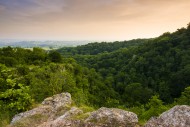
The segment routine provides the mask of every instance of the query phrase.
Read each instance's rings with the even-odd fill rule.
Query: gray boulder
[[[184,105],[180,105],[182,106],[176,106],[169,110],[163,113],[158,117],[153,117],[146,123],[145,127],[190,127],[190,106]]]
[[[63,93],[55,95],[51,97],[46,98],[42,103],[42,105],[47,105],[52,107],[56,110],[60,108],[60,107],[64,107],[68,105],[71,105],[72,101],[70,93],[66,93],[68,92],[64,93]]]
[[[68,111],[66,112],[62,115],[54,120],[45,122],[37,127],[62,127],[71,126],[73,122],[70,120],[70,119],[76,115],[79,115],[83,113],[83,111],[78,108],[74,107],[73,107]]]
[[[29,111],[28,111],[21,113],[18,114],[14,116],[11,122],[11,124],[13,124],[18,121],[22,119],[31,117],[36,116],[40,117],[39,116],[48,118],[52,118],[55,113],[55,112],[59,111],[59,110],[71,105],[72,101],[70,93],[61,93],[45,99],[40,106]]]
[[[97,125],[101,125],[111,127],[135,127],[137,125],[138,121],[137,115],[134,113],[128,111],[120,110],[122,109],[111,108],[107,108],[103,107],[99,109],[98,110],[91,113],[91,115],[84,121],[87,122],[96,123]]]

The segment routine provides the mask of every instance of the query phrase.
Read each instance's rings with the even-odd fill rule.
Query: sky
[[[106,41],[127,40],[139,38],[149,38],[156,37],[160,35],[165,32],[173,32],[182,27],[186,27],[190,20],[190,0],[0,0],[0,39],[27,39],[34,40],[38,39],[45,40],[95,40]]]

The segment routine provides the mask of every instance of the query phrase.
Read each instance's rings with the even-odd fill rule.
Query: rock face
[[[120,109],[112,108],[100,108],[99,110],[92,112],[82,112],[84,111],[79,108],[75,107],[72,107],[71,102],[72,104],[71,95],[68,93],[61,93],[45,99],[40,106],[29,111],[15,115],[15,116],[12,120],[10,127],[136,127],[138,122],[138,120],[137,115],[131,112],[125,111]]]
[[[138,120],[137,115],[131,112],[125,111],[120,109],[112,108],[105,108],[103,107],[98,110],[93,112],[92,112],[90,116],[84,121],[87,122],[91,122],[99,124],[101,124],[111,127],[118,127],[116,126],[125,127],[131,127],[135,126],[138,122]]]
[[[20,123],[20,120],[28,118],[34,119],[34,118],[38,119],[39,117],[44,119],[43,120],[41,121],[37,121],[39,122],[43,122],[47,120],[53,119],[54,116],[55,118],[56,112],[58,112],[62,109],[66,109],[67,107],[71,105],[72,101],[70,93],[61,93],[45,99],[42,103],[42,105],[29,111],[27,111],[23,113],[18,114],[14,116],[11,122],[11,123],[13,126],[15,122],[16,124],[18,120]],[[47,118],[45,119],[43,118]]]
[[[176,106],[171,109],[170,110],[163,113],[157,118],[152,118],[146,123],[145,127],[190,127],[190,106],[182,105],[180,106]]]

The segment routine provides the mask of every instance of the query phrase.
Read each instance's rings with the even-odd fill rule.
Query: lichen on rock
[[[185,105],[181,105],[181,106],[178,105],[169,110],[163,113],[158,117],[153,117],[146,123],[145,127],[190,127],[190,106]]]
[[[56,110],[61,107],[64,107],[68,105],[71,105],[72,101],[70,93],[66,93],[68,92],[65,93],[57,94],[51,97],[46,98],[42,103],[42,105],[48,105],[52,107]]]
[[[92,112],[90,116],[84,121],[86,122],[90,122],[98,124],[102,124],[107,125],[111,127],[118,127],[116,126],[125,127],[133,127],[137,125],[138,121],[137,115],[134,113],[128,111],[120,110],[122,109],[111,108],[107,108],[103,107],[101,108],[96,111]]]

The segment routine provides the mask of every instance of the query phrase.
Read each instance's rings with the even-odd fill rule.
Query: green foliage
[[[124,100],[126,100],[126,104],[127,103],[129,107],[136,106],[147,103],[148,101],[151,97],[153,93],[151,89],[147,88],[145,88],[139,83],[134,83],[127,85],[125,88],[125,90],[123,96]]]
[[[129,110],[137,114],[139,120],[139,124],[143,126],[150,118],[154,116],[158,116],[165,111],[171,108],[172,107],[174,106],[172,105],[164,105],[162,101],[162,100],[159,99],[159,96],[155,95],[156,96],[152,96],[152,98],[148,100],[150,101],[144,105],[143,105],[132,107],[126,110]]]
[[[49,58],[52,62],[59,63],[63,60],[62,59],[61,54],[56,51],[50,51],[50,53],[48,55]]]
[[[46,51],[42,49],[37,47],[35,47],[34,46],[33,51],[30,56],[31,61],[33,61],[33,63],[37,63],[39,61],[40,62],[41,61],[45,61],[47,56],[48,55],[44,52]]]
[[[6,57],[2,56],[1,58],[0,56],[0,63],[2,63],[9,67],[12,67],[16,65],[17,63],[16,59],[12,57]]]
[[[161,114],[163,112],[169,109],[168,108],[168,107],[164,105],[163,104],[162,100],[160,100],[158,96],[153,96],[146,105],[145,107],[145,111],[143,112],[142,113],[139,117],[140,117],[140,119],[148,120],[149,119],[153,116],[157,116]]]
[[[23,86],[23,84],[20,84],[16,85],[15,82],[9,79],[7,80],[7,84],[11,86],[11,88],[6,90],[7,91],[1,92],[0,97],[0,99],[4,101],[8,109],[12,110],[21,111],[27,110],[30,105],[31,105],[32,101],[31,96],[27,93],[29,93],[29,87],[27,86]],[[16,89],[13,87],[17,87],[17,89]]]
[[[123,108],[125,109],[124,110],[130,111],[135,113],[136,115],[137,113],[139,124],[140,125],[142,125],[143,126],[146,122],[148,119],[143,117],[142,114],[144,114],[146,110],[145,111],[145,106],[143,105],[139,106],[132,107],[128,109]]]
[[[1,75],[0,79],[1,83],[1,87],[2,89],[0,91],[0,101],[2,101],[3,105],[6,105],[6,108],[9,110],[16,111],[14,112],[27,110],[32,103],[33,100],[29,94],[29,90],[30,90],[28,86],[24,86],[23,84],[17,83],[16,78],[15,79],[11,73],[10,75],[11,70],[9,70],[5,67],[1,67]]]
[[[176,103],[178,104],[185,105],[190,105],[190,87],[186,87],[188,88],[185,88],[184,93],[183,91],[180,97],[176,99]]]

